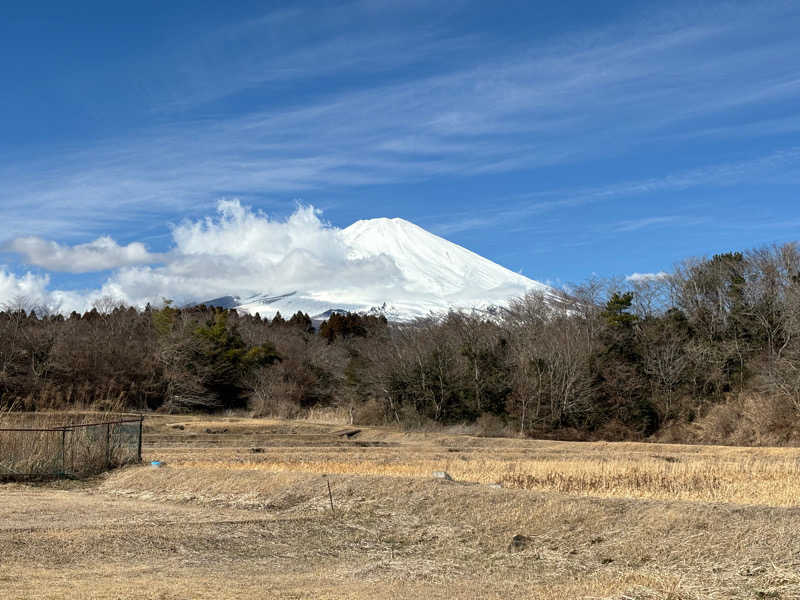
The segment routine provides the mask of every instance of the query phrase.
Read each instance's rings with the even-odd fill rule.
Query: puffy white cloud
[[[21,308],[27,310],[36,310],[38,314],[58,312],[68,313],[74,310],[81,312],[90,308],[92,304],[98,297],[98,292],[83,294],[69,291],[53,290],[48,289],[50,280],[47,275],[39,276],[29,272],[19,276],[10,272],[4,267],[0,267],[0,308]]]
[[[668,273],[663,271],[655,273],[641,273],[635,272],[625,277],[626,281],[635,282],[633,283],[641,282],[654,281],[661,280],[668,277]]]
[[[157,301],[165,297],[174,298],[181,302],[191,300],[199,301],[230,294],[285,293],[298,290],[311,293],[320,288],[349,290],[356,289],[369,296],[369,288],[379,285],[382,289],[402,284],[403,277],[394,262],[386,256],[355,259],[348,256],[349,249],[342,239],[340,231],[321,220],[319,211],[310,206],[300,206],[286,220],[274,220],[264,213],[241,205],[238,200],[225,200],[218,203],[216,216],[196,221],[187,221],[172,228],[174,246],[163,266],[145,266],[121,268],[112,275],[101,290],[101,294],[124,299],[134,305]]]
[[[242,206],[238,200],[221,200],[217,206],[218,219],[210,217],[195,222],[187,221],[172,229],[177,252],[184,255],[217,255],[249,260],[255,258],[262,261],[278,262],[294,250],[305,250],[315,255],[342,256],[346,251],[341,242],[337,229],[328,225],[321,220],[319,211],[310,206],[298,206],[295,212],[285,221],[271,220],[265,213]]]
[[[4,268],[0,268],[0,300],[4,303],[19,303],[28,302],[41,303],[46,298],[47,294],[46,289],[50,279],[46,276],[37,276],[30,273],[18,277],[14,274],[9,272]]]
[[[353,258],[338,229],[323,221],[319,211],[309,206],[299,206],[287,219],[275,219],[241,204],[237,199],[218,202],[216,215],[193,221],[188,220],[172,228],[173,247],[166,254],[151,254],[140,242],[121,246],[108,237],[72,247],[33,237],[15,239],[5,247],[24,255],[28,262],[54,271],[83,272],[114,269],[101,288],[80,293],[49,289],[49,277],[29,274],[19,277],[10,272],[0,271],[0,303],[24,296],[31,303],[51,306],[63,312],[88,310],[99,298],[107,297],[132,305],[156,304],[166,297],[179,302],[202,301],[225,295],[283,294],[297,290],[313,295],[316,290],[337,291],[361,297],[382,296],[389,290],[403,286],[404,278],[394,261],[386,256]]]
[[[107,270],[130,265],[152,263],[159,260],[159,256],[149,253],[142,243],[136,242],[123,246],[118,245],[111,237],[104,236],[88,243],[71,246],[66,246],[37,237],[30,236],[13,239],[5,245],[6,249],[23,255],[27,263],[53,271],[80,273]]]

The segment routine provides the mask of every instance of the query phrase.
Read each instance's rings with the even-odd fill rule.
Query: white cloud
[[[10,272],[4,267],[0,267],[0,306],[29,310],[34,309],[40,314],[47,312],[55,312],[68,313],[74,310],[81,312],[90,308],[92,303],[100,296],[97,292],[82,294],[76,292],[48,289],[50,281],[49,276],[45,275],[41,276],[30,273],[18,276]]]
[[[394,261],[386,256],[353,258],[338,229],[322,220],[319,211],[309,206],[300,206],[286,219],[274,219],[235,200],[218,201],[216,216],[195,220],[186,220],[172,228],[173,247],[166,254],[150,254],[140,242],[121,247],[108,237],[70,247],[37,238],[19,238],[7,244],[8,248],[25,255],[29,262],[49,269],[76,272],[116,268],[99,289],[76,292],[49,289],[50,278],[29,273],[19,276],[4,270],[0,272],[0,304],[24,298],[27,304],[48,306],[61,312],[89,310],[99,298],[106,297],[131,305],[158,304],[165,297],[179,302],[202,301],[229,294],[280,294],[299,290],[311,294],[320,289],[357,295],[361,298],[384,296],[389,290],[402,288],[406,281]]]
[[[46,276],[38,276],[28,273],[22,276],[18,276],[9,272],[4,267],[0,269],[0,302],[7,303],[30,301],[36,303],[41,303],[47,296],[46,289],[50,279]]]
[[[614,231],[619,232],[631,232],[657,225],[663,225],[673,223],[679,220],[679,217],[671,216],[664,217],[649,217],[638,219],[621,221],[615,226]]]
[[[662,271],[655,273],[641,273],[635,272],[625,277],[626,281],[637,283],[644,282],[652,281],[656,281],[664,279],[669,276],[667,272]]]
[[[110,297],[128,304],[140,306],[170,298],[180,302],[201,301],[228,294],[286,293],[298,290],[313,294],[317,289],[355,291],[364,299],[404,285],[404,278],[394,262],[386,256],[352,258],[339,230],[321,220],[319,211],[309,206],[299,206],[286,220],[277,220],[260,211],[255,211],[236,200],[223,200],[218,203],[216,216],[193,221],[189,220],[173,227],[172,234],[174,245],[170,252],[160,255],[148,254],[140,243],[121,247],[109,239],[71,247],[36,239],[32,242],[15,240],[13,248],[36,258],[34,263],[51,268],[67,269],[71,260],[85,270],[92,266],[108,268],[115,260],[118,267],[100,288],[79,294],[47,290],[48,279],[27,275],[21,279],[6,273],[9,284],[0,288],[0,302],[21,294],[33,297],[38,303],[63,305],[60,310],[87,309],[100,297]],[[135,265],[140,262],[152,262],[157,257],[161,264]]]
[[[738,185],[744,182],[795,183],[800,162],[800,148],[792,147],[744,161],[713,164],[702,167],[667,174],[659,178],[625,181],[603,186],[566,188],[537,192],[514,198],[502,199],[502,208],[492,208],[481,210],[473,210],[468,213],[448,213],[447,217],[439,220],[432,227],[437,233],[446,234],[516,223],[531,216],[567,208],[606,201],[614,199],[667,191],[688,189],[702,186],[725,187]],[[660,216],[622,221],[612,228],[612,232],[629,232],[656,225],[668,225],[691,226],[707,223],[708,217]]]
[[[197,221],[186,221],[173,228],[173,238],[176,244],[176,251],[182,255],[211,255],[226,256],[242,260],[279,262],[294,251],[306,251],[318,256],[340,257],[346,255],[346,249],[339,239],[337,229],[329,226],[320,219],[320,212],[309,206],[298,206],[295,212],[285,221],[272,220],[263,211],[254,211],[235,200],[222,200],[217,205],[218,218],[207,217]]]
[[[160,256],[149,253],[143,243],[135,242],[120,247],[110,236],[100,237],[91,242],[72,246],[66,246],[34,236],[14,238],[5,245],[6,249],[23,255],[26,263],[42,267],[52,271],[75,273],[83,273],[113,269],[128,265],[153,263],[160,261]]]

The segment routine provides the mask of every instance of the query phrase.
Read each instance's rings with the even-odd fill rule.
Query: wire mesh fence
[[[0,423],[0,480],[12,480],[63,477],[83,477],[97,474],[109,469],[127,464],[141,462],[143,417],[130,415],[99,419],[75,419],[71,422],[61,425],[54,425],[55,418],[51,415],[46,418],[32,419]]]

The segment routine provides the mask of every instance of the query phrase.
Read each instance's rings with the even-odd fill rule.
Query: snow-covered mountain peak
[[[434,235],[412,222],[402,218],[397,217],[393,218],[383,217],[378,218],[358,220],[343,231],[350,231],[352,236],[357,233],[362,233],[378,231],[419,231],[432,236]]]
[[[409,289],[422,293],[435,294],[446,297],[470,295],[484,291],[511,286],[523,289],[539,289],[544,292],[550,289],[546,286],[512,271],[403,219],[378,218],[358,221],[341,232],[343,239],[350,250],[350,257],[357,258],[385,255],[392,259],[406,278]]]
[[[452,309],[485,309],[491,306],[504,305],[512,298],[533,290],[547,294],[553,291],[548,286],[523,276],[401,218],[378,218],[358,221],[337,232],[353,269],[365,269],[365,283],[356,287],[346,286],[337,281],[319,281],[312,290],[265,290],[265,293],[236,298],[240,309],[268,317],[279,311],[285,315],[301,310],[314,317],[331,310],[343,310],[363,312],[381,312],[393,320],[402,321]],[[390,281],[369,281],[369,267],[377,262],[390,268],[382,271],[392,273]]]

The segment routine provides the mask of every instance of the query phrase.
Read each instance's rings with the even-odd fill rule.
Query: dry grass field
[[[0,485],[0,593],[1,598],[595,598],[652,600],[800,598],[800,450],[621,443],[574,443],[482,438],[451,434],[409,434],[369,427],[350,438],[335,434],[343,426],[244,418],[152,417],[146,423],[145,460],[163,460],[163,467],[126,467],[90,481]],[[447,471],[455,481],[433,479],[432,471]]]

